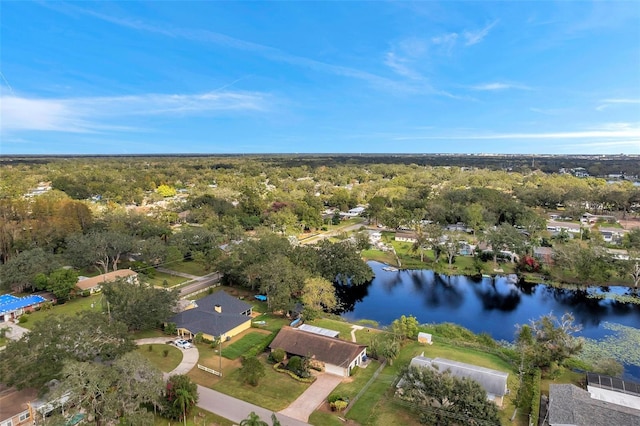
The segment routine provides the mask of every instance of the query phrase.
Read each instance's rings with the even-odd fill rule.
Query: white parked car
[[[178,348],[187,349],[191,348],[192,346],[193,345],[189,342],[183,339],[176,339],[174,343]]]

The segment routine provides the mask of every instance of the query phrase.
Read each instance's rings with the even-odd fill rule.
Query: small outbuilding
[[[418,337],[418,342],[423,344],[427,344],[431,345],[433,343],[432,340],[432,335],[428,333],[423,332],[419,332]]]

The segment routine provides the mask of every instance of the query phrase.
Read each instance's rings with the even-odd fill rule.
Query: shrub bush
[[[18,322],[19,324],[26,323],[28,320],[27,316],[23,315],[18,318]]]
[[[271,360],[272,360],[277,363],[281,363],[285,359],[286,353],[283,348],[277,348],[273,350],[272,349],[270,356]]]
[[[168,349],[164,349],[163,352],[163,357],[167,357],[169,353],[169,350]]]
[[[333,411],[337,411],[339,412],[344,410],[348,406],[348,402],[340,400],[330,403],[330,406]]]

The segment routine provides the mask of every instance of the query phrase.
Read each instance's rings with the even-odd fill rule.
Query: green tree
[[[60,387],[54,391],[53,398],[58,398],[64,395],[68,395],[72,406],[81,408],[87,413],[89,418],[94,418],[96,424],[111,423],[124,418],[128,424],[143,424],[140,419],[147,419],[145,404],[158,405],[163,386],[162,373],[150,364],[143,356],[136,352],[129,352],[109,365],[97,362],[86,362],[70,361],[66,362],[61,375],[62,379]]]
[[[547,369],[554,363],[560,364],[570,357],[580,352],[583,346],[583,338],[576,338],[573,334],[581,330],[581,326],[575,324],[573,314],[566,313],[559,319],[551,314],[545,315],[527,325],[519,325],[516,340],[527,363],[532,366]]]
[[[500,251],[504,250],[508,250],[514,253],[522,253],[524,246],[524,239],[522,234],[514,227],[508,224],[501,224],[500,226],[488,231],[485,235],[485,241],[491,245],[495,262],[497,265],[497,256]]]
[[[103,305],[103,310],[109,312],[110,317],[127,325],[130,330],[145,330],[152,329],[166,322],[174,313],[174,309],[177,303],[179,293],[177,289],[169,290],[155,288],[143,283],[130,283],[120,280],[109,283],[104,283],[101,288],[104,296]]]
[[[52,254],[40,248],[33,249],[24,251],[15,256],[11,257],[4,265],[0,265],[0,288],[6,291],[12,291],[23,292],[27,289],[33,288],[36,275],[41,274],[49,274],[58,267],[58,263]]]
[[[248,417],[240,422],[240,426],[269,426],[267,422],[263,421],[255,412],[251,412]]]
[[[70,269],[60,269],[50,273],[49,275],[41,274],[36,275],[34,281],[37,289],[41,290],[45,290],[53,293],[57,300],[67,300],[71,292],[76,286],[78,278],[78,274],[74,271]]]
[[[136,348],[125,325],[116,321],[110,322],[106,316],[100,313],[91,311],[83,311],[74,318],[50,315],[43,321],[36,322],[31,331],[22,336],[19,340],[9,342],[2,354],[2,361],[0,365],[0,382],[20,388],[33,387],[39,389],[53,379],[60,379],[63,365],[68,360],[83,362],[98,360],[110,361]]]
[[[430,425],[489,424],[499,425],[498,410],[496,405],[492,402],[487,400],[486,392],[479,383],[467,378],[458,378],[451,375],[449,371],[439,372],[430,368],[422,368],[410,367],[403,375],[400,398],[417,408],[421,423]]]
[[[162,415],[167,418],[177,420],[182,418],[186,420],[188,414],[198,401],[197,385],[187,375],[171,375],[167,381],[162,399]]]
[[[394,320],[391,325],[391,330],[394,335],[398,338],[402,340],[407,339],[413,339],[417,338],[418,334],[419,323],[417,319],[413,316],[407,316],[403,315],[398,319]]]
[[[266,375],[264,365],[255,357],[242,358],[242,366],[239,372],[240,377],[243,383],[247,383],[253,386],[258,386],[260,379]]]
[[[301,299],[307,313],[312,315],[316,315],[324,310],[330,311],[336,308],[338,302],[336,297],[335,288],[331,282],[323,278],[314,277],[316,278],[309,278],[304,281],[304,286],[302,290],[302,297]]]
[[[124,254],[131,252],[134,247],[134,238],[129,235],[118,232],[107,231],[103,232],[94,232],[87,234],[75,234],[68,237],[66,241],[67,248],[65,254],[69,260],[75,266],[80,268],[88,266],[94,266],[101,272],[106,274],[111,270],[117,270],[120,259]]]

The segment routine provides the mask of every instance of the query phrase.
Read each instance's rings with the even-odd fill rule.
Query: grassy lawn
[[[383,263],[394,266],[398,267],[395,256],[389,252],[385,252],[375,249],[370,249],[368,250],[364,250],[361,254],[362,258],[366,261],[375,261]]]
[[[541,383],[540,381],[541,394],[549,395],[549,385],[552,384],[571,383],[579,387],[583,387],[583,383],[585,379],[585,373],[580,373],[574,372],[563,367],[559,376],[555,379],[542,378]]]
[[[132,337],[134,340],[148,338],[160,337],[164,337],[168,340],[167,341],[171,340],[175,338],[175,336],[169,336],[163,333],[161,330],[157,329],[152,329],[154,330],[148,330],[140,331],[132,333]]]
[[[163,372],[168,373],[177,367],[182,360],[183,356],[181,350],[173,346],[165,344],[152,344],[150,345],[140,345],[137,350],[142,355],[150,361],[152,365],[153,365]],[[169,351],[166,357],[163,354],[165,350]]]
[[[204,276],[212,271],[207,272],[202,265],[196,262],[190,261],[184,261],[182,262],[177,262],[166,266],[166,269],[172,270],[197,276]]]
[[[73,316],[77,313],[86,310],[93,310],[99,312],[102,310],[102,299],[100,294],[87,297],[78,297],[63,304],[54,306],[48,310],[42,310],[33,312],[24,316],[27,320],[27,321],[19,325],[28,329],[32,329],[35,323],[45,319],[48,315],[52,315],[61,316],[59,315]]]
[[[265,377],[261,378],[258,386],[254,387],[241,382],[239,373],[239,369],[234,369],[231,373],[226,375],[213,386],[213,389],[229,395],[273,411],[278,411],[285,408],[306,390],[309,384],[298,382],[286,374],[276,372],[271,365],[266,362],[266,356],[262,356],[258,359],[265,365]]]
[[[186,422],[187,426],[203,426],[207,425],[230,426],[235,425],[235,423],[217,415],[201,409],[196,406],[191,412]],[[166,419],[156,415],[154,426],[167,426],[178,425],[176,426],[184,425],[184,422]]]
[[[314,320],[307,322],[310,326],[311,325],[324,328],[340,332],[339,338],[348,341],[352,341],[351,334],[351,324],[341,321],[331,319],[323,318],[319,318]]]
[[[283,326],[291,324],[289,323],[292,321],[280,315],[277,315],[265,313],[261,315],[254,318],[253,321],[264,321],[267,323],[264,325],[255,325],[253,326],[260,329],[267,330],[273,332],[278,332]]]
[[[153,286],[157,286],[164,287],[164,282],[166,279],[167,287],[172,287],[183,283],[189,280],[185,278],[178,276],[167,274],[162,272],[156,271],[153,278],[146,278],[146,281]]]
[[[361,424],[374,425],[411,425],[418,424],[417,416],[393,397],[394,390],[392,386],[403,367],[409,363],[411,358],[424,352],[426,356],[431,358],[440,357],[491,368],[509,373],[508,387],[511,391],[510,395],[506,396],[503,407],[500,411],[500,417],[502,424],[526,425],[526,417],[517,416],[514,422],[509,421],[514,409],[513,399],[516,395],[518,381],[516,373],[508,363],[495,355],[475,349],[459,347],[436,342],[432,345],[422,345],[416,342],[412,342],[405,345],[393,365],[387,365],[368,390],[347,414],[347,418],[354,420]],[[320,416],[320,420],[324,420],[326,416]]]
[[[265,334],[257,332],[250,332],[245,335],[239,340],[225,347],[223,346],[222,353],[223,357],[233,360],[241,356],[251,348],[256,345],[268,338],[268,334]]]

